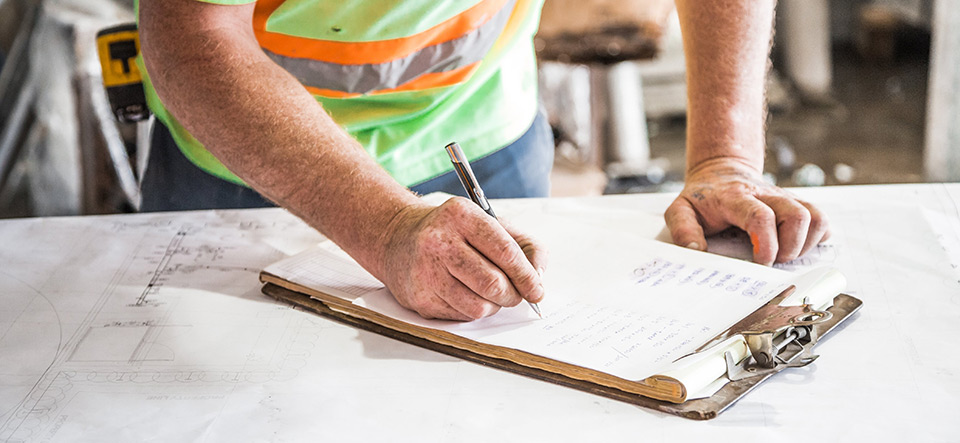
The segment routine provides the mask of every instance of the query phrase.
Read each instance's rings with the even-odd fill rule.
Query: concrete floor
[[[768,127],[768,150],[766,170],[774,175],[781,186],[800,186],[794,175],[797,169],[808,163],[818,166],[825,174],[824,181],[826,185],[923,182],[923,150],[929,44],[928,40],[921,38],[915,41],[903,43],[893,59],[882,62],[864,60],[852,46],[839,46],[834,49],[834,87],[830,98],[805,101],[795,97],[784,105],[771,109]],[[661,159],[668,167],[668,175],[680,180],[683,174],[685,131],[683,118],[650,121],[651,149],[652,157]],[[598,168],[574,167],[559,161],[554,168],[553,196],[597,195],[603,192],[607,180]],[[675,189],[678,183],[671,183],[666,186],[644,189],[653,191]],[[778,159],[788,159],[793,153],[793,164],[778,164]],[[839,163],[840,174],[834,174]]]

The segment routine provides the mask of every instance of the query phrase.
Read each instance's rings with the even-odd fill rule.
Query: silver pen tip
[[[541,313],[541,311],[537,303],[530,303],[528,302],[536,314],[542,319],[543,317]]]

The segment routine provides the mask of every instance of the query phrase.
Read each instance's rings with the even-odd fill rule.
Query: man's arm
[[[228,168],[263,195],[294,213],[337,243],[371,273],[387,285],[401,304],[427,317],[468,320],[490,315],[503,306],[517,305],[522,298],[536,303],[544,296],[539,274],[543,265],[543,253],[529,238],[506,229],[466,199],[453,199],[437,208],[422,203],[416,196],[391,178],[358,144],[335,123],[299,82],[267,57],[259,47],[252,29],[253,4],[238,6],[215,5],[193,0],[140,0],[140,36],[145,64],[159,96],[172,114]]]
[[[686,56],[688,97],[686,181],[684,190],[668,209],[665,217],[675,244],[706,250],[705,237],[735,225],[749,233],[754,249],[754,261],[767,265],[793,260],[829,236],[826,217],[814,206],[798,199],[782,189],[764,183],[762,177],[765,142],[765,80],[773,24],[774,0],[733,0],[715,1],[677,0]]]

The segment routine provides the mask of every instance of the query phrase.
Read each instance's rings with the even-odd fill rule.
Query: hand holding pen
[[[498,218],[483,192],[462,149],[455,141],[448,144],[445,148],[454,166],[455,171],[461,183],[471,200],[475,203],[489,215],[495,219]],[[541,311],[537,303],[531,302],[528,298],[527,302],[538,316],[542,318]],[[542,274],[542,270],[538,270],[538,273]]]
[[[529,237],[511,226],[502,224],[471,201],[463,198],[452,198],[437,207],[420,201],[403,208],[384,228],[379,262],[371,264],[372,273],[386,285],[399,303],[426,318],[447,319],[469,321],[492,315],[502,307],[516,306],[525,300],[535,304],[544,297],[541,273],[546,264],[546,251]]]

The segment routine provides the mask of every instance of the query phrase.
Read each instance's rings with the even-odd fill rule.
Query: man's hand
[[[438,207],[423,205],[411,205],[398,214],[385,231],[388,235],[384,262],[379,277],[393,293],[399,303],[426,318],[473,320],[494,314],[502,307],[512,307],[524,301],[539,302],[544,296],[541,276],[545,263],[545,252],[527,236],[499,222],[468,200],[456,196]]]
[[[829,237],[829,231],[826,217],[813,205],[798,199],[785,190],[764,182],[759,171],[735,159],[719,158],[702,163],[688,173],[684,190],[666,211],[665,218],[674,242],[679,245],[701,250],[706,250],[705,234],[712,235],[733,226],[748,232],[753,246],[754,261],[766,265],[793,260]]]

